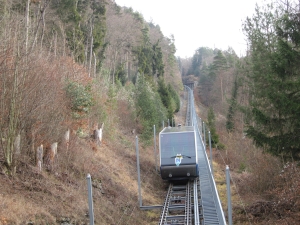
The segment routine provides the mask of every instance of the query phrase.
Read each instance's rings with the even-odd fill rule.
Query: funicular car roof
[[[165,134],[178,133],[190,132],[194,132],[194,127],[192,126],[181,126],[179,127],[168,127],[164,128],[161,132],[161,134]]]

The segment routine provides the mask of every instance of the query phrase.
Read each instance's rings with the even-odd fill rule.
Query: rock
[[[72,225],[71,220],[69,217],[62,217],[58,220],[56,221],[58,222],[62,225]]]

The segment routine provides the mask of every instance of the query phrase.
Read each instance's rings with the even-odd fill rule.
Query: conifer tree
[[[163,56],[161,47],[159,47],[159,41],[153,45],[153,54],[152,67],[153,75],[159,77],[164,75],[164,71]]]
[[[135,89],[136,98],[137,116],[140,121],[142,125],[142,135],[141,137],[145,140],[149,140],[152,135],[153,129],[153,125],[159,126],[161,123],[161,119],[165,120],[167,115],[166,109],[163,105],[158,95],[152,89],[150,85],[145,78],[146,77],[138,74],[136,85],[136,91]]]
[[[300,134],[300,67],[299,69],[300,53],[299,47],[300,43],[300,33],[299,29],[300,25],[298,14],[284,11],[280,14],[272,14],[271,10],[262,14],[257,8],[257,15],[251,20],[248,19],[246,28],[251,46],[251,56],[252,70],[249,75],[250,87],[250,106],[247,112],[248,118],[246,132],[249,137],[253,139],[258,146],[275,155],[280,155],[288,157],[299,157],[300,149],[300,143],[298,138]],[[264,29],[268,23],[268,30]],[[270,34],[269,30],[276,31]]]
[[[211,142],[213,147],[217,147],[216,146],[219,142],[219,137],[217,133],[216,134],[215,119],[215,115],[212,107],[210,107],[208,111],[207,120],[208,118],[208,123],[207,123],[209,130],[211,134]],[[207,140],[208,142],[208,139]]]
[[[168,90],[175,105],[173,108],[176,110],[173,112],[178,112],[180,109],[180,99],[177,92],[175,90],[173,86],[169,83],[168,86]]]
[[[230,104],[229,107],[228,111],[226,124],[226,128],[228,132],[232,132],[234,129],[235,128],[234,123],[234,117],[236,109],[237,101],[238,87],[238,83],[237,78],[236,76],[233,86],[232,91],[232,95],[231,99],[229,103]]]
[[[172,98],[167,86],[166,85],[163,78],[162,78],[158,80],[158,92],[162,102],[166,109],[167,109],[168,113],[168,119],[172,120],[171,119],[173,118],[174,108],[176,107],[172,106]]]

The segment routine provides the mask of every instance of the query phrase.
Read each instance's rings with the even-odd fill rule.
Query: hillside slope
[[[140,211],[138,204],[138,199],[136,161],[136,150],[135,146],[136,136],[128,127],[120,125],[125,122],[121,118],[115,127],[110,128],[113,136],[104,135],[104,139],[100,146],[96,145],[92,138],[80,138],[72,133],[68,152],[61,148],[58,151],[58,157],[54,169],[50,171],[45,170],[38,172],[37,168],[21,160],[15,177],[10,177],[0,172],[0,224],[6,225],[13,224],[89,224],[86,174],[90,173],[93,180],[93,189],[95,224],[157,224],[161,211]],[[155,163],[152,146],[145,146],[140,142],[139,146],[141,171],[143,205],[157,205],[162,203],[168,184],[162,181],[159,174],[155,170]],[[182,94],[182,107],[174,119],[184,124],[185,106]],[[122,114],[128,113],[123,109]],[[158,133],[161,128],[157,128]]]

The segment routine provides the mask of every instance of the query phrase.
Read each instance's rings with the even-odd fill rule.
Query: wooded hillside
[[[96,221],[100,224],[127,224],[141,224],[145,215],[136,209],[136,184],[131,181],[135,179],[135,135],[140,136],[140,141],[145,147],[145,154],[141,154],[142,170],[155,180],[157,175],[149,165],[152,161],[147,159],[150,144],[153,139],[153,124],[159,129],[163,121],[174,120],[174,115],[180,108],[179,94],[183,87],[175,56],[174,38],[163,35],[158,25],[145,21],[142,15],[132,9],[122,8],[109,0],[0,0],[0,172],[0,224],[83,224],[87,223],[86,181],[85,177],[88,172],[92,175],[96,195],[95,200],[99,204]],[[145,195],[146,200],[156,202],[159,198],[159,191],[157,196]],[[150,183],[146,181],[147,185],[146,190],[152,189],[154,185],[163,187],[162,183]],[[153,216],[149,215],[146,220],[151,221]]]
[[[95,129],[95,124],[106,123],[110,126],[115,122],[110,120],[107,110],[115,110],[113,99],[126,101],[128,105],[133,107],[132,112],[136,122],[131,128],[138,127],[137,131],[147,138],[147,131],[149,125],[160,124],[162,120],[172,120],[174,112],[179,110],[178,105],[179,99],[177,93],[172,90],[182,88],[180,76],[176,65],[174,40],[164,37],[158,26],[145,21],[141,14],[130,9],[118,7],[113,1],[48,1],[1,1],[1,43],[2,49],[1,62],[1,143],[4,160],[5,173],[12,174],[16,171],[16,154],[27,155],[32,161],[36,160],[34,151],[41,143],[46,147],[51,143],[61,141],[65,131],[69,129],[86,136],[90,135],[91,130]],[[142,105],[147,102],[142,93],[149,95],[149,101],[153,101],[153,112],[147,115]],[[158,80],[161,84],[158,91]],[[117,97],[119,92],[121,99]]]

